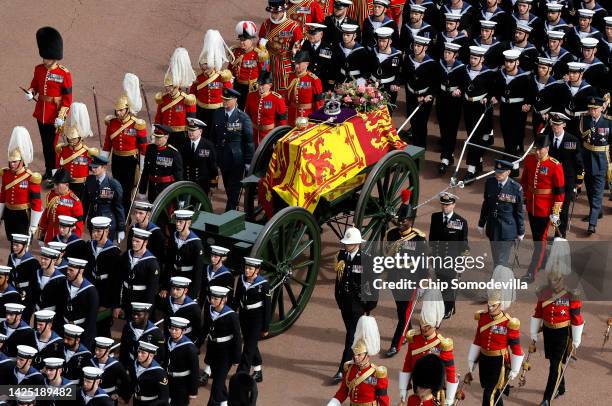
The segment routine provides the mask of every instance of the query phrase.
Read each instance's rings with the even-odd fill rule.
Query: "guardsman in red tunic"
[[[19,234],[34,234],[42,214],[41,187],[41,175],[26,168],[33,160],[33,146],[27,129],[23,127],[14,127],[8,147],[8,160],[9,167],[0,169],[2,180],[2,187],[0,191],[0,221],[4,220],[6,235]]]
[[[117,100],[114,107],[115,114],[106,116],[105,120],[106,128],[106,133],[101,155],[108,159],[112,150],[111,165],[113,178],[121,184],[123,191],[123,204],[124,210],[129,210],[133,191],[139,181],[136,179],[138,174],[142,172],[144,165],[144,158],[148,142],[145,120],[136,117],[142,107],[142,100],[140,90],[140,82],[138,77],[131,73],[126,73],[123,83],[124,93]]]
[[[159,92],[154,96],[157,104],[157,110],[154,123],[170,127],[172,131],[168,143],[178,150],[187,139],[186,127],[187,123],[187,117],[195,117],[196,113],[196,96],[184,92],[180,89],[189,87],[195,79],[195,74],[193,71],[187,50],[183,48],[177,48],[171,57],[169,67],[164,79],[165,92]]]
[[[81,198],[83,193],[85,180],[89,174],[89,165],[94,156],[99,156],[99,149],[94,147],[89,147],[82,142],[83,135],[81,135],[76,127],[70,127],[65,131],[66,144],[62,143],[57,144],[56,148],[58,167],[66,169],[71,179],[70,188],[77,197]]]
[[[416,363],[429,354],[436,354],[442,360],[446,378],[446,389],[443,397],[441,392],[439,398],[441,404],[452,405],[455,400],[455,396],[458,385],[458,379],[454,363],[453,346],[452,339],[443,337],[437,330],[444,316],[445,311],[442,293],[435,289],[427,289],[423,297],[420,318],[420,328],[416,330],[410,330],[407,335],[408,345],[403,367],[399,374],[399,387],[401,402],[406,401],[410,379],[415,383],[416,376],[414,372]],[[415,388],[419,385],[413,384]]]
[[[398,406],[439,406],[442,404],[438,401],[440,390],[444,384],[444,365],[442,360],[437,356],[430,353],[417,360],[414,367],[412,378],[415,394],[411,395],[407,400],[401,400]],[[446,401],[445,405],[450,405],[454,404],[454,399],[450,402]]]
[[[258,79],[259,87],[258,91],[250,92],[247,98],[245,109],[245,113],[249,116],[253,124],[253,140],[256,148],[263,138],[273,129],[287,123],[287,111],[284,98],[278,93],[271,91],[272,85],[272,76],[270,72],[263,71]]]
[[[83,207],[80,199],[70,188],[70,184],[72,180],[69,172],[65,168],[60,168],[55,173],[52,179],[54,187],[47,195],[45,199],[45,208],[39,223],[38,230],[39,239],[47,243],[60,233],[60,225],[59,216],[69,216],[78,220],[75,227],[74,232],[77,236],[81,237],[82,233]]]
[[[226,56],[225,43],[219,32],[215,30],[208,30],[205,35],[203,48],[198,60],[200,72],[193,83],[190,88],[189,93],[195,96],[197,105],[197,118],[205,123],[204,137],[208,139],[208,128],[212,128],[212,118],[215,110],[219,108],[223,107],[222,98],[222,94],[223,88],[231,88],[233,77],[231,72],[227,69],[223,69],[223,65],[227,60]]]
[[[233,59],[228,66],[235,78],[233,86],[241,95],[238,99],[238,105],[240,109],[244,110],[247,96],[251,90],[255,90],[257,79],[262,71],[268,69],[269,54],[265,48],[254,47],[253,41],[257,38],[257,28],[254,22],[250,21],[239,21],[235,28],[236,34],[240,42],[240,46],[232,46]]]
[[[568,357],[580,346],[584,322],[581,312],[582,304],[577,292],[568,292],[565,283],[565,277],[571,273],[571,260],[565,264],[557,262],[554,266],[550,266],[552,258],[549,258],[546,268],[548,286],[542,287],[538,292],[538,300],[534,314],[531,319],[530,332],[532,343],[529,348],[529,352],[535,352],[539,331],[543,332],[545,357],[549,360],[549,373],[546,387],[541,405],[548,406],[555,395],[554,390],[557,384],[562,366],[568,361]],[[557,395],[563,395],[565,391],[565,378],[560,378]]]
[[[531,263],[526,274],[522,278],[528,282],[533,282],[536,274],[545,262],[547,233],[550,223],[556,228],[560,218],[559,214],[564,200],[564,175],[561,163],[548,155],[550,139],[547,135],[539,135],[535,141],[536,153],[528,155],[525,160],[525,167],[522,174],[521,182],[525,195],[525,201],[535,248]]]
[[[484,389],[482,405],[491,406],[496,405],[503,406],[502,391],[507,381],[515,379],[520,371],[524,355],[520,343],[520,321],[505,312],[514,299],[514,293],[513,286],[515,282],[513,271],[499,264],[494,271],[491,280],[500,285],[501,289],[488,291],[488,309],[475,312],[475,319],[478,323],[474,341],[471,345],[468,355],[468,371],[471,375],[477,361],[479,366],[479,375],[481,387]]]
[[[390,402],[387,392],[388,386],[387,369],[383,366],[376,366],[370,362],[370,356],[378,353],[380,349],[380,339],[375,319],[371,316],[362,316],[357,325],[354,342],[352,346],[353,356],[353,361],[349,361],[344,364],[342,381],[340,387],[333,398],[328,402],[327,406],[340,406],[347,398],[351,405],[389,406]]]
[[[55,154],[54,147],[57,141],[56,129],[64,125],[69,107],[72,103],[72,75],[66,67],[57,63],[63,56],[63,41],[59,32],[51,27],[44,27],[37,30],[36,37],[40,57],[43,58],[43,63],[35,66],[34,75],[29,88],[25,95],[27,100],[31,100],[38,96],[33,116],[37,121],[42,142],[45,165],[45,173],[42,179],[49,179],[52,175],[52,171],[55,167]]]
[[[270,13],[270,17],[264,22],[260,28],[259,35],[260,39],[258,44],[261,48],[265,47],[270,55],[270,67],[273,77],[273,90],[281,94],[285,94],[288,84],[288,76],[292,73],[293,69],[291,59],[294,53],[300,48],[303,35],[299,24],[287,17],[285,0],[268,0],[268,7],[265,9]]]
[[[390,5],[387,9],[386,12],[387,16],[388,16],[394,20],[398,27],[400,26],[400,19],[402,15],[403,8],[405,4],[406,0],[392,0],[390,1]]]
[[[297,117],[307,117],[314,111],[322,107],[324,97],[321,80],[313,73],[307,70],[311,59],[309,53],[305,51],[299,51],[294,58],[294,68],[295,72],[290,75],[289,80],[289,86],[287,90],[287,100],[289,125],[294,126]]]
[[[288,0],[287,17],[299,23],[302,32],[305,32],[307,22],[308,23],[322,23],[325,17],[322,9],[317,0]]]

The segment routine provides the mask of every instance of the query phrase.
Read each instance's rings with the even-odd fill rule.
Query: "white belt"
[[[349,71],[348,74],[350,76],[360,75],[361,74],[360,70],[351,70],[353,71]],[[340,70],[343,75],[346,75],[347,73],[342,67]]]
[[[416,95],[418,95],[425,94],[429,89],[427,86],[426,88],[419,90],[415,90],[411,88],[407,83],[406,85],[407,89],[412,93]]]
[[[582,111],[572,112],[567,109],[565,109],[565,112],[569,115],[575,117],[579,117],[588,113],[588,111]]]
[[[29,282],[24,282],[16,284],[16,287],[22,288],[20,287],[27,287],[29,286]]]
[[[136,291],[142,291],[147,289],[147,286],[145,285],[131,285],[126,282],[123,283],[123,286],[127,288]]]
[[[476,102],[480,101],[486,97],[487,95],[485,94],[473,97],[468,97],[466,93],[465,98],[466,100],[472,102]]]
[[[246,309],[251,310],[251,309],[255,309],[259,308],[263,306],[263,301],[259,301],[259,302],[253,304],[247,305],[246,304]]]
[[[185,377],[190,375],[191,371],[189,370],[184,370],[186,371],[174,372],[170,372],[169,370],[168,375],[170,375],[172,377]]]
[[[113,387],[106,388],[102,388],[105,392],[109,393],[114,391],[116,390],[116,386],[111,386]]]
[[[83,318],[75,320],[70,320],[65,317],[64,316],[64,321],[69,324],[74,324],[76,325],[84,323],[86,320],[86,318]]]
[[[509,104],[512,104],[519,103],[524,101],[524,98],[509,98],[501,97],[502,102]]]
[[[186,272],[191,271],[193,270],[193,266],[181,266],[175,265],[175,269],[178,270],[180,270],[182,272]]]
[[[440,88],[444,91],[453,92],[458,89],[458,86],[453,86],[447,87],[444,85],[440,85]]]
[[[380,83],[385,84],[393,82],[395,80],[395,76],[390,76],[392,77],[379,79]]]
[[[104,274],[102,275],[93,275],[95,280],[103,280],[108,279],[109,275],[108,274]]]
[[[209,339],[214,342],[219,343],[221,343],[229,341],[234,337],[233,335],[229,335],[227,336],[215,338],[209,336]]]
[[[52,306],[43,308],[39,308],[41,307],[37,304],[35,307],[37,311],[44,310],[49,310],[54,311],[56,310],[56,306]]]
[[[137,400],[144,401],[149,401],[154,400],[158,398],[158,395],[152,396],[140,396],[136,395],[135,397]]]

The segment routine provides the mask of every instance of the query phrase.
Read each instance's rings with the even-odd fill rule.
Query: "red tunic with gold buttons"
[[[548,217],[554,212],[558,213],[563,203],[564,197],[564,178],[563,169],[561,163],[555,159],[549,156],[540,161],[535,154],[531,154],[526,157],[523,171],[521,181],[525,195],[525,201],[527,210],[532,216],[541,217]]]
[[[103,151],[110,152],[112,148],[113,154],[120,156],[131,156],[139,154],[142,155],[146,154],[147,140],[146,122],[128,114],[123,120],[111,115],[106,117],[105,121],[107,126],[103,149]]]
[[[231,71],[237,82],[243,85],[250,85],[256,82],[261,71],[266,70],[266,64],[267,58],[262,60],[259,55],[259,54],[254,48],[249,51],[246,51],[239,47],[233,47],[232,50],[234,57],[234,62],[230,63],[228,67]]]
[[[327,16],[332,14],[333,12],[334,0],[318,0],[320,6],[322,10],[324,16]]]
[[[42,178],[40,174],[21,167],[15,172],[7,168],[2,168],[2,188],[0,192],[0,203],[5,203],[6,208],[13,210],[25,210],[29,208],[34,211],[42,212],[41,185]]]
[[[262,97],[258,91],[254,91],[249,93],[246,100],[245,111],[249,116],[253,124],[253,138],[256,147],[267,134],[274,128],[282,125],[286,125],[287,121],[287,111],[285,102],[282,96],[275,92],[270,92],[266,95]]]
[[[157,110],[155,118],[155,123],[165,125],[171,127],[174,132],[186,131],[187,117],[195,117],[196,109],[196,99],[194,95],[182,92],[178,92],[174,97],[168,94],[156,93],[155,98],[157,105]]]
[[[407,0],[390,0],[390,5],[387,9],[386,11],[386,15],[393,19],[399,28],[400,24],[400,20],[402,13],[403,8],[406,1]]]
[[[341,385],[334,397],[341,403],[348,398],[352,404],[357,403],[369,404],[381,406],[389,406],[390,402],[387,392],[388,384],[388,379],[386,367],[377,367],[372,364],[360,369],[350,361],[345,363],[343,377]]]
[[[205,72],[198,75],[195,81],[191,86],[189,92],[190,94],[195,95],[197,104],[200,108],[207,109],[216,109],[223,106],[222,99],[222,94],[223,88],[232,88],[231,76],[231,72],[227,70],[223,70],[222,72],[215,72],[209,77]]]
[[[322,23],[324,19],[323,11],[317,0],[296,0],[298,1],[289,0],[287,3],[288,7],[286,13],[289,18],[299,23],[303,33],[304,31],[305,33],[306,23]]]
[[[446,375],[446,381],[453,383],[457,383],[457,378],[454,362],[453,347],[453,341],[449,338],[445,338],[436,332],[431,338],[427,339],[417,330],[409,330],[407,337],[408,345],[402,371],[411,373],[417,360],[430,353],[438,355],[444,364]]]
[[[323,97],[324,97],[321,80],[312,72],[306,71],[300,76],[294,73],[292,73],[289,79],[289,86],[287,92],[287,101],[289,125],[294,126],[296,117],[308,117],[314,111],[320,108],[323,104]]]
[[[288,77],[293,71],[293,67],[291,59],[293,55],[293,50],[299,46],[303,36],[302,31],[298,23],[286,17],[281,23],[277,24],[273,23],[268,19],[260,26],[259,37],[267,40],[266,47],[270,57],[270,69],[273,79],[273,89],[277,92],[281,94],[285,92],[288,85]]]
[[[56,164],[58,168],[65,168],[69,173],[73,180],[73,183],[84,183],[89,173],[89,165],[93,157],[99,154],[98,148],[89,148],[82,142],[73,148],[73,147],[69,145],[61,143],[55,146],[56,154]]]
[[[439,406],[439,404],[435,399],[433,396],[431,399],[425,400],[421,400],[419,396],[415,395],[411,395],[408,399],[407,404],[407,406]]]
[[[545,326],[556,329],[571,325],[578,326],[584,323],[581,313],[582,304],[580,298],[575,294],[562,290],[558,293],[554,293],[550,288],[546,288],[538,292],[538,299],[533,318],[542,319]]]
[[[51,69],[47,69],[43,63],[35,67],[34,76],[31,82],[30,88],[33,89],[33,93],[38,95],[38,100],[33,115],[38,121],[44,124],[52,124],[58,116],[59,111],[63,108],[66,113],[72,102],[72,79],[71,74],[65,66],[56,64]]]
[[[475,313],[475,318],[478,322],[478,326],[475,335],[474,344],[481,347],[481,353],[489,356],[504,355],[504,359],[509,359],[507,351],[509,347],[512,354],[519,356],[524,354],[520,345],[520,321],[503,312],[493,318],[487,311],[482,310]]]
[[[59,216],[64,215],[73,217],[78,220],[75,226],[74,233],[80,237],[82,233],[83,206],[79,198],[71,191],[64,195],[59,195],[52,189],[47,195],[45,201],[45,207],[38,226],[40,231],[40,235],[44,237],[44,242],[47,243],[52,240],[55,236],[59,234]]]

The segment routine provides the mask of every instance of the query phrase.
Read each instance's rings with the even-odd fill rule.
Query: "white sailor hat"
[[[82,327],[72,324],[65,324],[64,327],[64,336],[67,336],[76,338],[80,337],[84,330]]]
[[[421,13],[425,13],[426,9],[424,6],[416,4],[410,4],[410,11],[413,12]]]
[[[112,338],[99,336],[100,337],[95,337],[94,342],[95,340],[95,346],[99,348],[103,348],[104,349],[109,348],[113,345],[114,341]]]
[[[375,33],[378,39],[389,38],[393,35],[394,31],[393,28],[387,27],[380,27],[375,30]]]
[[[30,359],[34,357],[38,351],[34,348],[30,346],[24,345],[17,345],[17,356],[24,359]]]
[[[109,218],[104,216],[96,216],[98,217],[93,217],[91,220],[92,227],[95,229],[106,228],[110,227],[110,225],[112,221],[113,220]]]
[[[258,258],[248,257],[244,257],[244,261],[246,266],[259,267],[261,267],[263,260]]]
[[[560,40],[564,38],[565,34],[563,31],[557,30],[548,30],[547,33],[548,38],[551,39]]]
[[[220,256],[222,257],[227,256],[230,250],[224,247],[223,247],[216,245],[212,245],[210,246],[211,250],[211,254],[214,255]]]
[[[170,326],[176,327],[184,329],[188,327],[190,322],[188,319],[181,317],[170,317]]]
[[[53,320],[56,314],[54,311],[46,309],[41,310],[37,311],[33,314],[35,315],[35,320],[38,321],[48,321]]]
[[[517,3],[521,3],[532,4],[533,0],[517,0]]]
[[[142,351],[150,353],[155,354],[157,350],[159,347],[151,343],[144,341],[139,341],[138,351]]]
[[[220,286],[210,286],[210,295],[214,297],[218,297],[222,298],[227,296],[228,292],[230,291],[228,288]]]
[[[604,17],[604,19],[606,26],[612,26],[612,16],[608,16]]]
[[[591,37],[586,37],[588,38],[582,38],[581,41],[582,48],[590,49],[595,48],[596,48],[599,42],[599,40],[595,38]]]
[[[445,20],[450,21],[460,21],[461,17],[461,15],[460,14],[450,13],[445,13]]]
[[[147,311],[152,307],[152,303],[137,302],[131,302],[132,311],[135,312],[143,311]]]
[[[444,45],[445,50],[447,50],[453,52],[457,52],[461,49],[461,45],[456,43],[450,42],[445,42]]]
[[[142,240],[146,240],[150,237],[151,233],[151,232],[148,231],[134,226],[133,229],[133,238],[142,239]]]
[[[152,210],[153,204],[149,203],[148,201],[144,201],[140,200],[141,201],[134,201],[133,205],[133,209],[135,210],[150,211]]]
[[[51,241],[46,245],[53,249],[60,252],[64,252],[67,246],[65,243],[57,241]]]
[[[515,30],[522,31],[527,33],[531,33],[533,29],[531,26],[524,22],[521,21],[517,22]]]
[[[34,404],[36,400],[36,395],[32,392],[22,391],[24,392],[19,392],[16,397],[16,404],[19,405],[25,405]]]
[[[78,220],[78,219],[75,218],[70,216],[64,215],[60,215],[58,216],[59,224],[62,226],[72,226],[76,224]]]
[[[520,57],[521,53],[519,50],[511,49],[509,50],[505,50],[503,53],[505,59],[509,61],[517,60]]]
[[[49,358],[44,358],[44,365],[46,369],[55,369],[63,367],[64,361],[64,359],[55,357],[47,357]]]
[[[0,343],[4,343],[8,338],[8,336],[4,334],[0,333]]]
[[[0,275],[9,275],[12,270],[12,268],[8,266],[2,265],[0,265]]]
[[[353,4],[351,0],[335,0],[334,3],[334,8],[339,8],[352,6]]]
[[[561,12],[563,5],[559,3],[554,3],[550,2],[546,4],[547,10],[549,13],[552,12]]]
[[[171,286],[184,288],[188,287],[191,282],[192,282],[191,279],[184,277],[179,276],[175,276],[170,279]]]
[[[373,4],[377,4],[381,5],[385,7],[389,7],[390,3],[390,1],[388,0],[373,0]]]
[[[14,233],[15,234],[11,234],[12,239],[10,240],[13,242],[21,243],[24,244],[28,244],[29,242],[29,236],[24,234],[20,234]]]
[[[538,65],[542,65],[546,66],[551,67],[554,65],[554,61],[552,59],[544,57],[538,57]]]
[[[486,54],[487,50],[488,49],[478,46],[469,46],[470,52],[471,55],[479,56],[483,56]]]
[[[79,268],[79,269],[83,268],[87,265],[88,261],[83,259],[77,258],[68,257],[68,266],[74,268]]]
[[[582,18],[591,18],[594,16],[595,12],[594,10],[586,9],[579,9],[578,12],[579,17]]]
[[[5,303],[4,305],[6,314],[7,313],[17,314],[21,314],[24,311],[25,307],[24,305],[17,303]]]
[[[415,35],[413,38],[415,44],[425,45],[429,45],[430,41],[431,43],[431,38]]]
[[[181,209],[182,210],[176,210],[173,215],[174,215],[176,219],[182,219],[187,220],[192,218],[194,214],[194,212],[189,210],[185,210]]]
[[[42,247],[41,250],[41,255],[47,258],[53,259],[57,259],[60,256],[61,252],[51,248],[47,247]]]
[[[480,20],[481,29],[493,29],[496,27],[497,23],[497,22],[489,20]]]
[[[308,32],[313,33],[323,31],[327,28],[326,27],[324,24],[316,23],[306,23],[306,25],[308,28]]]
[[[96,367],[90,366],[86,366],[82,368],[85,380],[86,379],[91,379],[95,380],[101,378],[102,375],[104,371],[101,369]]]
[[[341,24],[341,31],[344,33],[356,33],[356,32],[359,28],[359,26],[355,24]]]
[[[568,69],[569,71],[578,72],[582,72],[586,69],[587,65],[587,64],[579,62],[569,62],[568,64],[567,62]]]

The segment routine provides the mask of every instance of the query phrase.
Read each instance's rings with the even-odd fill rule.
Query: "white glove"
[[[480,353],[480,349],[481,347],[472,343],[469,350],[468,355],[468,372],[473,372],[475,365],[476,362]]]
[[[0,223],[2,220],[2,218],[5,207],[5,203],[0,203]]]
[[[137,193],[137,200],[143,201],[147,201],[147,197],[146,194]]]
[[[518,375],[519,371],[510,370],[512,371],[509,372],[508,379],[510,380],[514,380]]]
[[[38,226],[38,224],[43,212],[41,211],[36,211],[32,210],[31,212],[30,221],[30,229],[33,228],[37,228]]]
[[[60,127],[64,124],[64,120],[59,117],[57,117],[54,122],[55,127]]]
[[[572,325],[571,327],[572,333],[572,341],[573,347],[577,349],[580,346],[581,342],[581,338],[584,325],[584,322],[582,325],[576,326]]]
[[[260,38],[259,43],[259,44],[261,47],[265,47],[268,41],[268,40],[264,38]]]
[[[341,406],[341,404],[338,399],[334,398],[332,398],[327,404],[327,406]]]
[[[139,155],[139,167],[140,173],[142,173],[144,168],[145,162],[145,156],[143,155]]]
[[[151,131],[151,135],[154,134],[155,130],[155,125],[152,124]]]
[[[403,403],[405,401],[407,397],[407,389],[410,379],[411,373],[407,372],[400,371],[399,374],[399,387],[400,397]]]
[[[123,231],[119,231],[117,235],[117,243],[120,244],[125,238],[125,232]]]
[[[405,403],[407,398],[407,389],[400,389],[400,401],[403,403]]]
[[[525,235],[526,234],[521,234],[523,235],[520,235],[517,237],[519,241],[522,241],[524,239]]]
[[[29,101],[33,99],[34,97],[34,96],[31,91],[29,91],[24,94],[26,100]]]
[[[550,216],[550,220],[553,224],[557,225],[559,222],[559,220],[560,218],[558,214],[551,214]]]
[[[542,319],[536,318],[532,316],[531,318],[530,325],[530,338],[535,342],[539,341],[538,340],[538,334],[540,330],[542,323]]]
[[[446,381],[446,383],[445,387],[446,391],[445,406],[450,406],[454,404],[455,402],[455,397],[457,389],[459,385],[458,381],[453,383],[448,381]]]
[[[478,229],[478,233],[482,236],[484,236],[484,227],[482,227],[478,226],[477,229]]]
[[[32,237],[32,240],[34,240],[38,227],[34,226],[30,226],[29,228],[29,232]]]
[[[511,380],[515,379],[518,375],[520,371],[522,364],[524,356],[525,355],[519,355],[511,354],[511,370],[509,374],[509,380]]]

